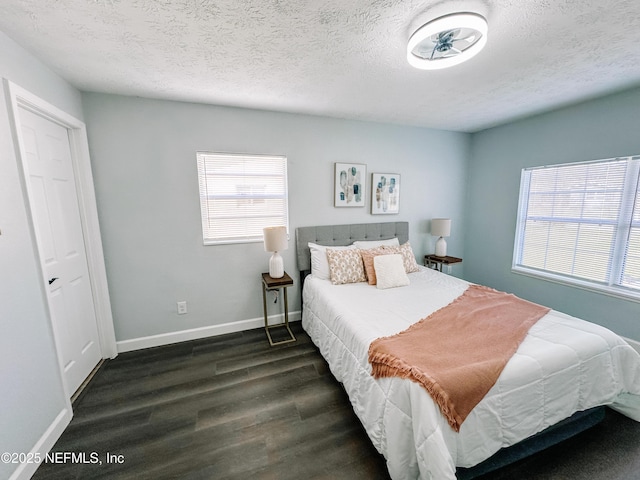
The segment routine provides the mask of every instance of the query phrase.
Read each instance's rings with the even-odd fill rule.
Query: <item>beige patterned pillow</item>
[[[350,283],[365,282],[366,280],[362,258],[358,249],[348,250],[338,250],[327,248],[326,252],[329,265],[330,275],[331,282],[336,285]]]
[[[389,246],[385,246],[381,247],[386,251],[390,253],[397,253],[401,254],[403,258],[403,262],[405,269],[406,273],[410,273],[415,272],[420,270],[416,261],[414,253],[411,247],[409,242],[406,243],[398,247]]]

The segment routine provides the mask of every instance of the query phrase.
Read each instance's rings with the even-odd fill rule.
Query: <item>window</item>
[[[521,178],[520,197],[514,252],[513,267],[514,271],[543,277],[588,288],[593,288],[618,295],[640,299],[640,155],[599,161],[529,168],[523,169]]]
[[[263,240],[263,228],[269,226],[288,226],[287,167],[287,157],[280,156],[225,154],[198,152],[197,157],[203,236],[204,245],[214,244],[256,242]]]

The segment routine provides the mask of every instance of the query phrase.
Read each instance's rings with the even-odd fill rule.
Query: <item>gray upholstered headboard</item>
[[[384,223],[355,224],[300,227],[296,228],[296,250],[298,271],[307,273],[311,270],[310,251],[308,247],[308,242],[330,246],[344,246],[352,244],[355,240],[382,240],[397,237],[400,244],[407,243],[409,235],[409,222],[388,222]],[[301,272],[301,278],[305,276]]]

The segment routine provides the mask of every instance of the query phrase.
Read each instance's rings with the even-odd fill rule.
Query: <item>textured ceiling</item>
[[[0,29],[81,90],[313,114],[423,126],[460,131],[475,131],[529,115],[640,84],[640,0],[421,0],[2,0],[0,4]],[[488,46],[477,56],[464,64],[446,70],[424,71],[414,69],[406,62],[406,44],[411,33],[428,20],[455,11],[471,11],[483,14],[489,22]]]

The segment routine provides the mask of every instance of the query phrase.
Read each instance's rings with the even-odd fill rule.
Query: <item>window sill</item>
[[[563,276],[519,266],[512,266],[512,273],[518,274],[577,288],[598,293],[617,298],[640,303],[640,292],[636,292],[632,290],[620,287],[612,287],[604,285],[600,285],[577,279]]]
[[[204,240],[202,244],[206,246],[215,245],[233,245],[241,243],[262,243],[265,241],[261,238],[256,238],[252,239],[248,238],[246,239],[224,240]]]

